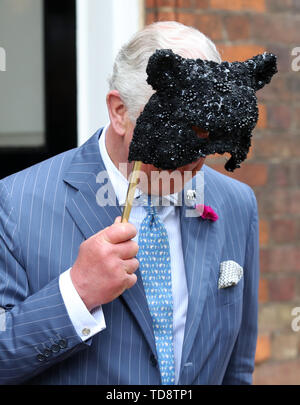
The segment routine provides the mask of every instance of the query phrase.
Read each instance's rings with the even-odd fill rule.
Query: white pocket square
[[[220,274],[218,282],[218,289],[225,288],[236,285],[240,280],[243,276],[243,269],[237,262],[230,260],[228,260],[220,263]]]

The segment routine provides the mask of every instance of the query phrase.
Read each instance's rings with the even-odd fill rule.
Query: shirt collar
[[[107,151],[105,140],[109,124],[107,124],[104,128],[100,136],[99,141],[100,154],[108,174],[113,187],[120,206],[124,206],[126,201],[127,192],[129,183],[125,177],[117,168],[112,161]],[[152,201],[154,205],[173,205],[177,205],[179,198],[179,193],[173,193],[175,194],[166,195],[161,198],[157,196],[152,196]],[[137,186],[135,193],[135,197],[133,205],[145,205],[147,201],[147,197]]]

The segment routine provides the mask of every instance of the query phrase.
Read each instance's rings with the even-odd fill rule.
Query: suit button
[[[49,349],[45,349],[44,351],[44,355],[46,358],[50,357],[51,353],[51,350]]]
[[[53,344],[51,347],[51,351],[54,353],[56,353],[60,351],[60,346],[57,344]]]
[[[150,359],[152,366],[155,367],[157,366],[157,360],[155,356],[153,355],[155,354],[151,354]]]
[[[59,345],[61,349],[63,349],[67,347],[67,340],[65,339],[61,339],[58,341],[58,345]]]
[[[42,362],[46,360],[46,357],[43,355],[41,354],[39,354],[36,356],[38,361]]]

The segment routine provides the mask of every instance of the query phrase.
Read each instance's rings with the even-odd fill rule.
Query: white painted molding
[[[76,0],[77,14],[77,75],[78,97],[78,144],[80,145],[84,142],[101,126],[107,124],[108,118],[105,99],[108,89],[108,78],[111,73],[114,59],[120,47],[138,30],[143,26],[144,14],[144,0]]]

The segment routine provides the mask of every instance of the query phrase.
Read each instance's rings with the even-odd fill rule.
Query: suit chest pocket
[[[243,295],[244,283],[244,277],[242,277],[236,285],[231,286],[224,288],[218,289],[218,294],[217,292],[218,300],[218,306],[230,305],[231,304],[242,299]]]

